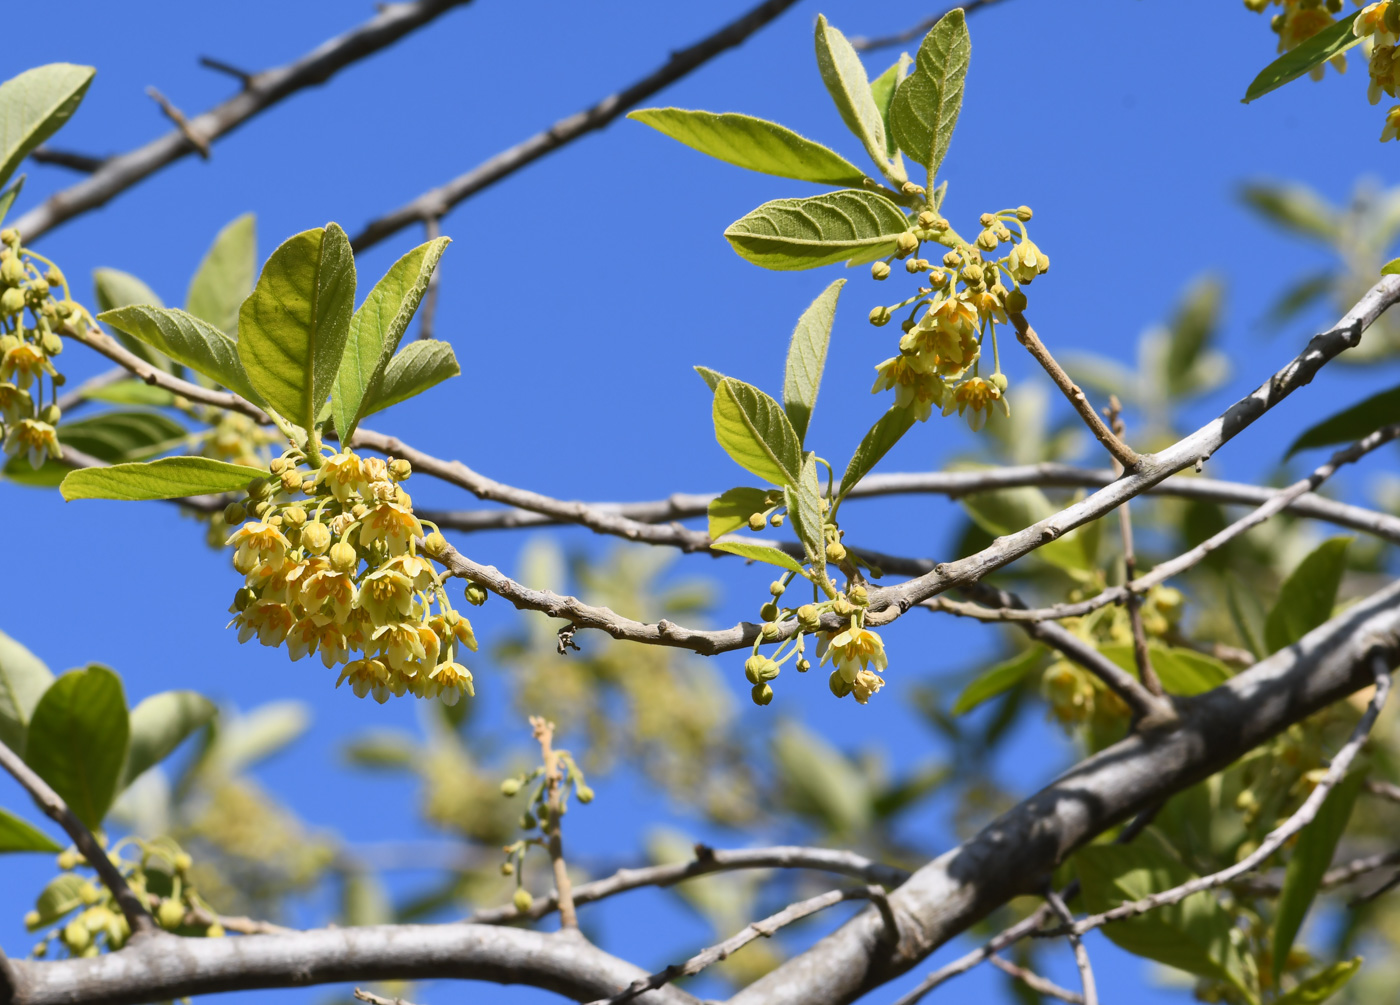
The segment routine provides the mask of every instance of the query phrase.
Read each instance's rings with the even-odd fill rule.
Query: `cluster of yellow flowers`
[[[920,277],[916,294],[897,305],[874,307],[868,320],[877,327],[889,323],[895,311],[910,308],[901,325],[900,354],[879,363],[872,393],[894,389],[898,407],[913,408],[918,419],[926,420],[937,406],[945,416],[955,411],[966,418],[973,431],[981,429],[994,406],[1009,416],[1006,378],[1001,370],[994,325],[1008,323],[1007,313],[1025,309],[1025,297],[1020,288],[1048,270],[1049,258],[1031,241],[1026,225],[1033,215],[1029,207],[1023,206],[980,216],[981,229],[974,241],[963,240],[940,214],[930,210],[919,213],[916,229],[901,235],[895,256],[872,264],[872,278],[883,281],[890,275],[892,259],[904,259],[906,272]],[[949,249],[936,264],[918,256],[926,240]],[[982,346],[989,335],[993,349],[993,372],[985,377],[980,374]],[[997,260],[991,257],[1003,244],[1010,244],[1009,253]]]
[[[864,627],[868,594],[864,583],[857,583],[828,601],[803,605],[795,609],[777,607],[776,600],[764,606],[762,613],[767,620],[745,665],[746,677],[752,685],[751,699],[758,705],[768,705],[774,696],[770,681],[779,675],[782,665],[795,657],[798,672],[806,672],[812,665],[805,655],[806,634],[816,634],[816,652],[820,665],[832,664],[833,668],[828,680],[829,688],[838,699],[851,695],[859,704],[865,704],[886,682],[875,670],[885,670],[888,662],[882,639],[877,633]],[[782,621],[795,619],[800,630],[769,657],[759,653],[759,646],[780,634]],[[849,628],[834,632],[820,630],[821,619],[829,612],[849,619]],[[788,583],[776,580],[770,589],[776,598],[780,596]]]
[[[3,432],[4,452],[9,456],[27,455],[30,465],[37,469],[50,457],[62,453],[55,429],[60,417],[56,391],[65,381],[51,361],[63,351],[63,341],[56,331],[71,315],[84,313],[71,299],[65,277],[52,263],[22,246],[19,232],[9,227],[0,232],[0,428]],[[51,403],[44,405],[46,376]],[[52,295],[55,288],[64,290],[61,301]]]
[[[362,458],[347,450],[324,458],[311,472],[299,468],[300,454],[289,453],[271,462],[272,479],[257,479],[249,486],[247,503],[231,503],[224,515],[230,526],[250,517],[226,542],[237,549],[232,564],[246,578],[231,607],[241,643],[256,635],[263,645],[286,646],[293,661],[318,651],[326,668],[343,665],[338,684],[348,681],[358,697],[370,694],[379,702],[408,693],[454,705],[463,694],[474,695],[472,674],[457,658],[458,647],[478,648],[470,623],[453,609],[431,562],[417,551],[422,538],[426,555],[438,554],[447,544],[435,529],[427,536],[401,483],[411,475],[411,464],[401,459]]]

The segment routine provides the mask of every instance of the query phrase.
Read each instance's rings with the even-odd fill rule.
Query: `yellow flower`
[[[959,374],[973,363],[979,355],[977,340],[979,322],[977,310],[963,294],[955,298],[945,299],[925,313],[916,326],[902,336],[900,343],[901,352],[912,357],[911,365],[924,372],[952,376]]]
[[[1396,106],[1387,112],[1384,127],[1380,138],[1382,142],[1397,138],[1400,134],[1400,106]]]
[[[1048,256],[1029,240],[1024,239],[1013,247],[1008,257],[1007,271],[1021,284],[1029,284],[1039,275],[1048,271],[1049,265]]]
[[[351,610],[346,618],[342,620],[340,626],[346,637],[347,647],[351,650],[366,650],[370,641],[370,636],[375,626],[372,617],[368,612],[356,607]]]
[[[338,622],[346,622],[357,597],[357,590],[349,575],[334,570],[326,562],[322,561],[313,567],[310,573],[302,577],[299,596],[300,603],[311,613],[325,613],[328,608]]]
[[[434,616],[430,621],[434,630],[445,644],[454,642],[464,645],[471,651],[477,651],[478,645],[470,622],[455,611],[448,611],[444,614]]]
[[[41,467],[47,457],[59,457],[62,451],[53,426],[40,420],[26,418],[13,425],[4,443],[5,452],[13,456],[27,452],[28,459],[32,468],[37,469]]]
[[[287,644],[290,657],[294,661],[319,650],[324,664],[327,668],[346,661],[349,655],[345,637],[338,626],[329,618],[319,615],[312,615],[297,621],[288,635]]]
[[[290,544],[277,527],[260,521],[251,521],[244,524],[226,541],[226,545],[238,547],[234,559],[234,567],[246,576],[260,565],[276,570],[285,563]]]
[[[861,704],[866,704],[871,696],[883,687],[886,682],[879,675],[869,670],[863,669],[856,673],[854,679],[851,683],[852,693],[856,701]]]
[[[351,451],[347,450],[325,459],[316,474],[316,483],[328,485],[333,495],[343,504],[367,482],[361,459]]]
[[[1001,391],[991,382],[979,377],[975,377],[963,381],[955,385],[944,407],[943,415],[951,414],[955,410],[961,415],[965,415],[972,430],[976,431],[981,429],[990,413],[993,402],[999,404],[1004,414],[1010,417],[1009,405]]]
[[[415,622],[402,621],[383,625],[375,629],[371,637],[380,650],[380,654],[390,667],[401,672],[412,672],[416,669],[412,664],[425,658],[425,650]]]
[[[872,393],[894,388],[897,406],[904,408],[914,407],[916,417],[922,421],[930,417],[935,406],[942,407],[944,399],[945,385],[937,375],[921,372],[912,365],[912,358],[901,355],[886,360],[877,366],[877,378],[872,388]]]
[[[18,422],[21,418],[33,415],[34,411],[32,398],[28,392],[19,388],[11,382],[2,382],[0,386],[0,414],[7,422]]]
[[[358,606],[368,612],[377,625],[410,615],[413,609],[413,583],[404,575],[393,568],[381,568],[364,578],[359,589]]]
[[[440,697],[444,704],[451,706],[456,704],[462,695],[474,696],[473,678],[470,670],[460,663],[446,662],[436,666],[427,677],[434,688],[433,694],[424,693],[428,697]]]
[[[423,557],[405,552],[392,557],[381,565],[380,569],[391,569],[404,575],[413,585],[415,589],[422,591],[430,589],[437,583],[431,563]]]
[[[0,380],[13,380],[22,391],[41,373],[48,373],[51,377],[56,375],[56,370],[39,347],[31,343],[22,342],[6,351],[0,361]]]
[[[387,700],[391,693],[389,685],[390,675],[389,668],[380,660],[367,658],[346,663],[336,685],[349,681],[356,696],[362,698],[372,693],[376,701],[382,704]]]
[[[858,670],[865,670],[872,662],[880,671],[887,668],[887,660],[882,641],[878,633],[854,625],[846,630],[831,636],[824,634],[821,640],[821,665],[831,661],[847,682],[853,684]]]
[[[362,547],[369,547],[375,540],[384,539],[391,555],[398,555],[408,550],[411,541],[424,535],[423,528],[409,506],[394,502],[379,502],[362,518],[359,542]]]
[[[1376,40],[1378,44],[1393,44],[1393,37],[1387,38],[1388,34],[1385,30],[1383,21],[1387,10],[1391,5],[1389,0],[1381,0],[1368,5],[1359,12],[1353,22],[1352,29],[1354,36],[1359,38],[1374,35],[1378,36]]]
[[[1400,81],[1400,61],[1396,60],[1396,47],[1376,47],[1368,64],[1369,83],[1368,88],[1368,99],[1373,105],[1378,103],[1382,92],[1395,98]]]
[[[1005,324],[1008,320],[1003,303],[1002,297],[1006,292],[1005,288],[998,285],[991,289],[972,294],[971,299],[977,310],[979,315],[984,322],[993,321]]]
[[[284,604],[265,600],[256,600],[236,615],[233,623],[239,625],[239,643],[245,643],[256,633],[260,643],[266,646],[278,646],[286,639],[293,626],[295,620],[291,609]]]

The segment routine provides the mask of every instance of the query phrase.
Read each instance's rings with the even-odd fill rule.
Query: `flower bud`
[[[877,327],[887,324],[891,317],[891,313],[888,307],[884,306],[878,306],[871,310],[868,319],[871,324]]]
[[[74,920],[65,926],[62,933],[62,939],[72,953],[80,953],[91,944],[91,934],[80,921]]]
[[[781,636],[783,630],[781,625],[772,621],[765,622],[761,629],[761,635],[765,640],[770,641],[775,640]]]
[[[1000,391],[1004,392],[1008,385],[1007,379],[1003,373],[998,372],[989,377],[988,381]]]
[[[501,864],[500,868],[502,876],[512,876],[515,872],[515,865],[510,861],[506,861]]]
[[[528,912],[531,908],[533,904],[533,897],[529,892],[522,888],[517,890],[513,898],[513,903],[516,909],[521,912]]]
[[[60,870],[66,871],[70,871],[77,867],[80,861],[80,857],[76,851],[70,849],[60,853],[57,858],[57,865]]]
[[[950,250],[943,256],[942,261],[943,265],[948,268],[953,269],[959,268],[963,263],[963,258],[959,252],[955,250]]]
[[[302,478],[299,472],[294,469],[289,469],[283,471],[279,478],[281,488],[285,493],[294,494],[301,490],[302,486]]]
[[[769,522],[773,528],[778,528],[782,527],[785,521],[784,513],[775,512],[769,517]]]
[[[478,583],[469,581],[466,586],[464,593],[466,601],[473,606],[481,606],[485,603],[488,596],[488,591]]]
[[[1022,313],[1026,309],[1027,303],[1027,298],[1023,292],[1018,289],[1009,291],[1004,298],[1005,306],[1008,312],[1015,313]]]
[[[767,662],[767,658],[757,654],[754,654],[747,659],[744,665],[745,675],[751,684],[758,684],[762,679],[760,673],[765,662]]]
[[[796,670],[800,673],[805,673],[810,669],[811,663],[804,657],[799,657],[795,663]]]
[[[839,671],[833,671],[830,675],[828,681],[828,685],[831,692],[836,698],[843,698],[851,693],[852,689],[851,684],[845,681]]]
[[[63,351],[64,345],[62,338],[57,334],[51,331],[46,331],[41,336],[39,340],[40,345],[46,355],[52,357],[60,355]]]
[[[408,460],[396,458],[388,462],[388,469],[390,477],[395,481],[403,481],[408,479],[412,473],[412,468],[411,464]]]
[[[236,612],[243,612],[256,599],[256,595],[253,590],[245,586],[236,591],[230,610]]]
[[[976,240],[977,245],[984,250],[993,251],[997,248],[1000,242],[996,233],[991,229],[981,231]]]
[[[580,803],[585,804],[591,803],[595,797],[594,789],[586,785],[579,785],[576,790],[576,795]]]
[[[279,475],[292,463],[288,458],[282,457],[276,457],[269,464],[269,469],[272,474]]]
[[[16,287],[25,282],[27,274],[23,264],[18,257],[8,256],[0,266],[0,281],[9,286]]]
[[[9,287],[0,296],[0,312],[9,315],[18,314],[24,307],[24,296],[21,290],[14,287]],[[885,273],[888,274],[888,266]]]
[[[774,580],[770,585],[769,589],[772,596],[779,597],[786,591],[786,585],[780,580]]]
[[[444,554],[449,546],[444,536],[439,532],[434,531],[425,536],[423,549],[425,554],[431,557],[437,557]]]
[[[927,278],[929,285],[933,288],[940,288],[946,284],[948,279],[947,274],[939,270],[932,270]]]
[[[920,243],[912,233],[906,232],[899,235],[896,242],[897,253],[898,257],[903,258],[914,252]]]
[[[831,541],[826,545],[825,552],[827,560],[834,563],[838,563],[844,560],[846,556],[846,550],[842,544],[838,541]]]
[[[346,542],[342,541],[335,544],[329,549],[329,556],[332,566],[336,571],[348,573],[354,571],[358,564],[358,555],[354,547]]]
[[[891,269],[888,263],[883,261],[877,261],[872,264],[871,273],[873,279],[879,281],[886,279],[890,274]]]
[[[520,779],[514,777],[503,780],[500,785],[501,794],[506,797],[512,797],[516,795],[522,787],[522,783]]]
[[[43,408],[40,412],[40,420],[50,425],[57,425],[61,418],[61,410],[57,405],[51,403]]]
[[[329,528],[323,523],[319,521],[314,521],[307,524],[301,529],[300,542],[310,552],[315,555],[324,554],[331,545],[332,538]]]
[[[261,499],[267,492],[269,484],[267,479],[259,477],[251,480],[245,488],[250,499]]]
[[[44,278],[40,277],[33,280],[29,283],[29,289],[31,296],[38,300],[48,296],[50,289],[49,284]]]
[[[917,218],[917,222],[920,228],[927,229],[932,229],[939,218],[937,214],[931,211],[926,210],[920,212]]]
[[[168,898],[162,901],[157,910],[156,918],[161,927],[168,931],[172,931],[179,927],[184,919],[186,911],[183,904],[176,900]]]
[[[18,247],[22,241],[18,230],[12,227],[8,227],[0,231],[0,242],[12,248]]]
[[[223,517],[226,523],[232,526],[243,522],[246,518],[246,511],[243,505],[238,502],[231,502],[225,508],[223,512]]]
[[[807,632],[815,631],[820,625],[821,615],[817,607],[811,604],[807,604],[798,608],[796,614],[800,627]]]
[[[754,686],[751,690],[751,697],[754,703],[759,706],[765,706],[771,703],[773,696],[773,691],[770,685],[763,683]]]
[[[778,617],[779,609],[776,603],[770,602],[763,605],[760,610],[760,616],[767,622],[773,621]]]
[[[901,190],[904,194],[911,195],[922,195],[926,194],[925,188],[911,181],[905,181],[901,186]]]
[[[225,929],[219,922],[213,922],[205,929],[205,937],[210,938],[223,938],[226,934]]]
[[[846,596],[849,601],[858,607],[865,607],[869,604],[868,592],[864,584],[856,583],[851,589],[847,591]]]
[[[38,928],[42,921],[41,915],[36,911],[31,910],[25,914],[23,920],[26,927],[30,929]],[[43,955],[36,952],[35,955]]]
[[[182,873],[187,871],[192,867],[193,863],[191,856],[184,852],[178,852],[173,859],[173,864],[176,870]]]
[[[755,532],[762,531],[765,525],[765,519],[762,513],[757,513],[749,515],[747,523],[750,530]]]
[[[973,264],[969,264],[962,269],[960,275],[965,283],[975,286],[981,284],[983,277],[983,271],[980,265]]]
[[[839,596],[836,600],[832,602],[832,611],[838,616],[844,618],[854,613],[855,609],[854,605],[844,596]]]
[[[282,510],[282,517],[284,522],[288,527],[295,528],[299,528],[305,525],[309,518],[305,509],[300,506],[290,506]]]
[[[1017,208],[1016,213],[1017,218],[1023,222],[1027,222],[1031,220],[1033,215],[1032,209],[1026,205],[1022,205]]]

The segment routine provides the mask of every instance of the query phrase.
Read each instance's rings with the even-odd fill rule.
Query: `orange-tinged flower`
[[[278,528],[260,521],[251,521],[244,524],[226,541],[226,545],[237,545],[237,550],[234,557],[234,567],[246,576],[261,564],[273,569],[279,568],[284,564],[290,544]]]
[[[424,531],[420,522],[409,507],[395,502],[382,502],[372,506],[362,519],[359,540],[361,547],[367,547],[377,540],[384,540],[391,555],[398,555],[408,550],[412,541],[423,536]]]
[[[470,622],[455,611],[450,610],[443,614],[434,616],[430,621],[434,630],[445,643],[455,643],[463,645],[471,651],[477,651],[478,645]]]
[[[269,646],[278,646],[286,639],[293,626],[295,619],[291,609],[284,604],[260,599],[250,604],[236,615],[232,623],[239,626],[239,642],[246,643],[255,633],[262,645]]]
[[[22,390],[26,389],[40,373],[46,373],[52,377],[56,375],[56,371],[42,350],[36,345],[25,341],[7,350],[0,359],[0,380],[12,381]]]
[[[294,661],[319,650],[324,665],[329,668],[348,659],[349,654],[345,637],[341,630],[329,617],[313,615],[304,618],[295,623],[287,638],[287,645],[290,657]]]
[[[945,385],[937,375],[922,372],[913,366],[912,357],[901,355],[886,360],[877,366],[877,377],[872,389],[872,394],[891,388],[895,389],[896,405],[903,408],[913,407],[917,418],[921,421],[928,419],[934,407],[943,407]]]
[[[381,565],[379,569],[389,569],[403,574],[413,585],[416,590],[425,591],[433,587],[437,583],[431,563],[421,556],[405,552],[392,557]]]
[[[402,621],[383,625],[375,629],[371,637],[380,650],[380,654],[390,667],[398,671],[411,673],[416,669],[413,664],[424,659],[426,655],[416,622]]]
[[[336,687],[348,680],[356,696],[362,698],[372,693],[376,701],[383,704],[390,695],[390,668],[379,660],[366,658],[349,662],[343,668]]]
[[[10,382],[0,382],[0,415],[8,422],[16,422],[23,418],[34,415],[33,401],[31,395]]]
[[[32,468],[37,469],[41,467],[47,457],[59,457],[62,452],[54,427],[47,423],[35,419],[27,418],[12,425],[4,443],[4,449],[7,454],[14,456],[27,453],[29,463]]]
[[[351,451],[346,450],[325,459],[315,475],[317,483],[327,485],[335,497],[344,504],[351,495],[360,490],[367,482],[361,459]]]
[[[299,595],[300,603],[311,613],[331,613],[337,622],[346,622],[357,598],[357,590],[350,576],[332,569],[328,563],[323,563],[302,578]]]
[[[863,627],[853,626],[833,636],[824,634],[821,640],[821,664],[831,661],[848,683],[854,683],[857,671],[867,669],[872,662],[880,671],[887,668],[887,659],[882,640],[878,634]]]
[[[1396,106],[1389,110],[1386,115],[1385,124],[1381,137],[1382,142],[1389,140],[1396,139],[1400,134],[1400,106]]]
[[[990,413],[993,403],[998,404],[1006,416],[1010,414],[1009,405],[999,388],[988,380],[974,376],[955,385],[944,407],[945,416],[955,410],[966,417],[969,425],[975,431],[981,429]]]
[[[853,697],[859,704],[866,704],[871,696],[883,687],[885,683],[884,679],[872,671],[865,669],[857,671],[851,683]]]
[[[358,605],[369,613],[376,624],[382,624],[408,616],[413,612],[413,582],[400,572],[391,568],[381,568],[365,577],[359,588]]]
[[[446,662],[437,665],[428,675],[428,680],[436,689],[432,695],[425,692],[425,696],[430,697],[435,696],[441,698],[444,704],[451,706],[456,704],[462,695],[474,696],[473,678],[469,669],[457,662]]]

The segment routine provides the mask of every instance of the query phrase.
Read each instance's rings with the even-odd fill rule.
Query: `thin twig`
[[[922,21],[908,29],[891,35],[869,38],[855,35],[848,40],[857,51],[869,51],[902,45],[920,38],[944,17],[953,10],[961,8],[968,14],[987,6],[996,0],[965,0],[963,2]]]
[[[622,991],[612,997],[595,1001],[589,1005],[621,1005],[648,991],[659,988],[680,977],[694,975],[712,964],[725,960],[736,951],[759,937],[770,937],[783,927],[824,909],[849,900],[871,899],[885,894],[878,886],[831,891],[791,905],[768,917],[750,924],[734,936],[702,951],[680,964],[675,964],[634,982]]]
[[[1393,802],[1400,803],[1400,786],[1382,780],[1368,779],[1364,786],[1367,792]]]
[[[89,866],[95,870],[116,900],[134,935],[158,931],[154,919],[89,829],[72,811],[63,799],[7,745],[0,741],[0,764],[29,794],[42,811],[67,833]]]
[[[206,56],[200,56],[198,61],[202,66],[233,77],[238,80],[245,89],[249,87],[255,78],[255,74],[220,60]]]
[[[1347,903],[1348,908],[1353,909],[1360,905],[1372,901],[1389,892],[1400,885],[1400,872],[1375,889],[1354,898]]]
[[[1132,471],[1139,467],[1140,456],[1128,446],[1103,422],[1084,392],[1069,376],[1044,345],[1021,313],[1009,312],[1009,317],[1017,333],[1018,339],[1042,367],[1073,406],[1095,437],[1124,469]]]
[[[1319,889],[1330,889],[1350,883],[1370,873],[1389,868],[1400,866],[1400,849],[1357,858],[1328,870],[1319,883]],[[1283,891],[1283,872],[1268,876],[1251,876],[1241,877],[1230,884],[1232,890],[1254,897],[1276,897]]]
[[[578,929],[577,917],[572,894],[572,886],[563,853],[562,838],[562,817],[565,811],[563,795],[563,774],[560,767],[560,757],[553,747],[554,724],[541,716],[530,716],[534,739],[541,745],[549,820],[542,828],[547,841],[547,848],[552,864],[561,929]]]
[[[1129,586],[1126,602],[1133,642],[1134,656],[1140,679],[1149,692],[1158,697],[1164,694],[1163,686],[1151,663],[1146,634],[1141,613],[1141,596]],[[1124,576],[1125,583],[1131,584],[1136,577],[1136,558],[1129,502],[1125,502],[1118,510],[1125,571]],[[1121,441],[1125,433],[1121,404],[1116,395],[1111,395],[1106,413],[1113,433]],[[1122,466],[1115,456],[1114,469],[1121,474]]]
[[[109,158],[98,157],[77,152],[41,146],[30,153],[30,158],[38,163],[50,164],[86,174],[90,174],[100,170]]]
[[[668,61],[649,75],[580,112],[559,121],[547,129],[494,156],[442,186],[429,190],[405,205],[369,223],[351,241],[356,253],[370,247],[409,225],[443,216],[451,207],[545,155],[590,132],[600,129],[638,103],[678,80],[721,53],[736,46],[794,4],[797,0],[767,0],[696,44],[672,53]]]
[[[1052,887],[1047,887],[1045,896],[1056,915],[1066,924],[1071,926],[1068,938],[1074,953],[1082,984],[1085,1005],[1097,1005],[1098,1001],[1096,987],[1091,965],[1087,950],[1077,932],[1073,931],[1073,917],[1064,901]]]
[[[418,316],[419,320],[418,339],[431,339],[439,294],[441,271],[441,264],[432,271]],[[436,240],[440,235],[440,218],[431,216],[425,223],[426,237],[428,241]]]
[[[1018,965],[994,953],[988,958],[991,964],[1016,980],[1020,981],[1039,994],[1055,998],[1076,1005],[1083,1005],[1085,999],[1082,994],[1068,990],[1024,967]]]
[[[202,159],[208,160],[211,154],[210,145],[208,139],[195,130],[185,115],[154,86],[148,86],[146,92],[159,106],[164,114],[175,124],[177,128],[199,153]]]

